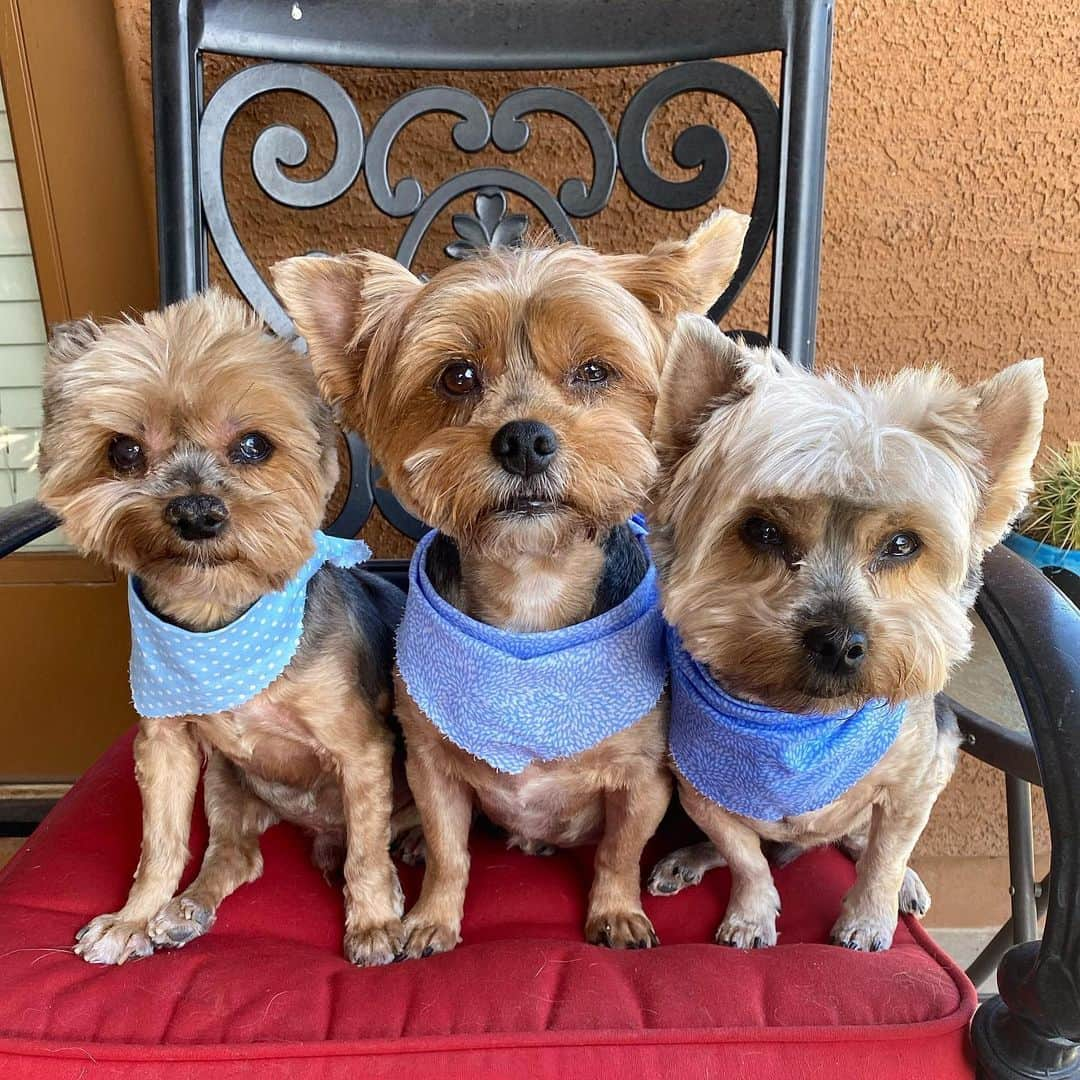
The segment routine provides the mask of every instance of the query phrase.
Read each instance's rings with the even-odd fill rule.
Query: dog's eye
[[[606,365],[596,358],[592,358],[579,366],[572,375],[571,380],[574,384],[594,386],[606,384],[611,376],[610,370]]]
[[[915,554],[921,547],[920,539],[913,533],[907,532],[898,532],[887,541],[883,549],[883,555],[889,558],[900,559],[908,558]]]
[[[109,461],[118,472],[129,473],[142,469],[145,463],[145,455],[143,447],[136,439],[129,436],[117,435],[111,441],[108,452]]]
[[[249,432],[240,436],[230,447],[229,456],[231,461],[238,464],[258,464],[268,459],[274,449],[268,438],[259,432]]]
[[[763,549],[774,549],[783,548],[785,541],[784,534],[778,526],[764,518],[759,516],[754,516],[747,519],[742,526],[742,536],[753,546]]]
[[[451,398],[461,398],[476,393],[480,387],[480,377],[476,367],[472,362],[465,360],[457,360],[448,364],[442,371],[438,379],[437,388],[444,396]]]

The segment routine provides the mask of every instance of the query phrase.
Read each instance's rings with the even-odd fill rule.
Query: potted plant
[[[1046,465],[1037,478],[1035,490],[1028,512],[1022,520],[1018,531],[1014,531],[1004,540],[1007,546],[1040,568],[1059,567],[1080,575],[1080,442],[1070,442],[1064,451],[1052,451]]]

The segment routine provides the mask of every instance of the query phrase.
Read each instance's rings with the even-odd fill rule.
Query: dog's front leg
[[[189,723],[171,718],[144,721],[134,742],[135,770],[143,805],[142,822],[143,829],[141,853],[133,884],[123,909],[96,917],[76,934],[75,952],[90,963],[121,964],[133,956],[147,956],[154,950],[148,934],[148,921],[174,894],[187,859],[193,804],[200,771],[200,753]]]
[[[346,827],[346,848],[344,865],[346,918],[344,948],[346,957],[353,963],[364,967],[392,963],[401,953],[405,935],[401,920],[404,904],[401,887],[390,854],[390,819],[392,807],[392,739],[385,731],[338,756]]]
[[[640,862],[645,845],[655,832],[670,802],[671,779],[667,769],[661,766],[643,776],[631,776],[626,785],[607,791],[604,796],[605,820],[604,832],[597,849],[585,931],[586,941],[614,948],[649,948],[660,943],[641,905]]]
[[[255,880],[262,874],[263,863],[259,845],[262,833],[279,819],[267,804],[246,789],[239,779],[237,767],[217,750],[211,754],[204,775],[204,806],[209,828],[207,847],[198,876],[181,894],[171,899],[149,922],[149,936],[156,947],[176,948],[185,945],[208,931],[213,926],[219,904],[240,886]]]
[[[468,840],[472,817],[472,794],[468,786],[429,756],[427,744],[415,739],[409,743],[406,767],[410,786],[420,815],[425,843],[425,871],[420,897],[405,919],[405,956],[411,958],[425,957],[452,949],[458,944],[470,863]]]
[[[902,793],[893,791],[880,803],[873,806],[869,836],[865,849],[858,861],[856,882],[844,897],[841,914],[832,930],[831,939],[835,944],[861,951],[876,951],[889,948],[896,928],[898,903],[911,853],[929,818],[934,800],[912,796],[905,799]]]
[[[776,920],[780,910],[780,899],[772,878],[771,868],[763,852],[758,834],[746,823],[701,795],[687,782],[680,777],[680,797],[683,807],[727,861],[732,877],[731,893],[727,909],[715,936],[716,943],[743,948],[773,947],[777,940]]]

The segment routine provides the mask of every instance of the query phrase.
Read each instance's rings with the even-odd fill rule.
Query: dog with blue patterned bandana
[[[941,370],[907,371],[874,385],[796,368],[775,350],[747,348],[702,318],[680,319],[665,365],[654,428],[661,470],[652,517],[672,668],[670,752],[683,805],[708,840],[670,855],[655,866],[648,883],[653,894],[674,894],[715,866],[729,865],[733,892],[716,941],[744,948],[775,945],[779,899],[761,841],[782,845],[783,854],[837,841],[858,860],[857,876],[831,934],[837,944],[868,951],[890,947],[899,908],[921,915],[930,899],[906,863],[953,768],[960,739],[953,718],[934,703],[950,672],[971,648],[970,610],[979,586],[981,561],[1023,507],[1039,442],[1047,390],[1040,360],[1024,361],[975,386],[962,386]]]
[[[679,311],[705,311],[736,273],[748,218],[724,209],[685,241],[661,244],[646,254],[602,255],[574,244],[493,251],[442,270],[425,283],[389,259],[370,252],[340,259],[300,258],[274,267],[274,283],[305,338],[324,394],[367,440],[401,503],[438,529],[418,546],[398,649],[397,711],[406,735],[408,777],[425,832],[426,868],[421,897],[406,917],[405,956],[420,958],[458,944],[469,869],[468,835],[475,806],[508,831],[511,844],[533,853],[598,841],[585,928],[588,941],[616,948],[647,948],[658,942],[641,904],[640,856],[670,802],[671,782],[664,760],[666,714],[663,627],[657,607],[655,575],[643,529],[633,518],[654,479],[656,463],[650,437],[665,342]]]

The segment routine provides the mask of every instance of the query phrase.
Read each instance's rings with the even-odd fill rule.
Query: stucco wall
[[[962,376],[977,378],[1022,355],[1046,355],[1051,389],[1047,436],[1055,444],[1080,434],[1080,303],[1080,107],[1077,103],[1075,61],[1080,52],[1080,21],[1067,7],[1030,0],[921,0],[920,4],[875,0],[839,0],[837,7],[819,341],[822,361],[877,372],[928,359],[942,360]],[[238,225],[261,260],[309,247],[388,246],[401,229],[368,213],[362,186],[310,223],[270,208],[254,189],[240,152],[228,158]],[[632,249],[697,221],[697,212],[667,218],[650,212],[620,186],[609,212],[583,224],[583,238],[602,247]],[[725,122],[723,105],[691,94],[660,118],[653,158],[664,161],[665,138],[696,111],[716,120],[733,138],[733,170],[722,198],[748,207],[754,162],[746,125]],[[114,0],[136,109],[139,142],[145,153],[148,191],[152,182],[148,77],[148,0]],[[468,160],[452,148],[446,120],[434,119],[415,125],[395,158],[401,176],[446,177]],[[531,151],[514,158],[543,179],[588,174],[585,148],[555,123],[539,122]],[[643,77],[640,71],[619,69],[580,76],[566,73],[545,77],[583,91],[613,118]],[[367,126],[399,94],[432,78],[373,70],[347,79]],[[494,104],[523,75],[446,75]],[[766,292],[761,274],[731,317],[742,325],[762,321]],[[776,63],[771,57],[752,67],[775,89]],[[258,128],[238,125],[238,147]],[[229,65],[211,64],[211,83]]]
[[[1080,434],[1077,340],[1080,335],[1080,194],[1080,112],[1076,100],[1075,58],[1080,54],[1080,20],[1060,7],[1031,0],[863,0],[838,0],[819,336],[820,361],[875,374],[926,360],[941,361],[965,379],[979,379],[1019,356],[1045,355],[1051,391],[1046,440],[1057,445]],[[227,188],[238,231],[261,268],[283,255],[314,249],[393,248],[404,226],[375,214],[361,182],[333,207],[314,213],[289,212],[267,201],[254,185],[248,164],[251,141],[268,120],[284,117],[313,135],[313,154],[297,176],[318,175],[329,159],[326,121],[294,95],[258,102],[238,120],[226,159]],[[618,69],[595,73],[441,75],[372,71],[341,76],[360,108],[367,131],[385,106],[410,88],[443,80],[474,91],[492,106],[517,84],[538,79],[572,87],[596,102],[613,122],[647,71]],[[967,758],[936,813],[922,848],[938,854],[999,854],[1005,849],[1000,777]],[[720,102],[690,94],[659,116],[651,140],[653,160],[663,163],[673,134],[704,114],[732,140],[732,172],[721,199],[744,209],[750,206],[754,169],[753,142],[745,122]],[[607,212],[582,224],[582,240],[610,250],[633,250],[694,227],[704,211],[664,216],[650,211],[620,184]],[[132,96],[137,138],[144,151],[147,198],[152,200],[147,0],[114,0]],[[568,176],[590,176],[590,161],[582,140],[557,121],[537,120],[531,146],[520,155],[484,158],[528,171],[553,189]],[[415,175],[430,186],[470,164],[450,141],[448,118],[432,116],[410,126],[394,156],[395,177]],[[730,325],[764,327],[768,275],[760,271],[728,319]],[[417,266],[432,270],[450,236],[448,217],[422,250]],[[379,554],[400,552],[400,538],[376,523],[368,535]],[[765,56],[748,65],[775,93],[779,59]],[[237,66],[235,60],[213,59],[207,71],[210,90]]]

